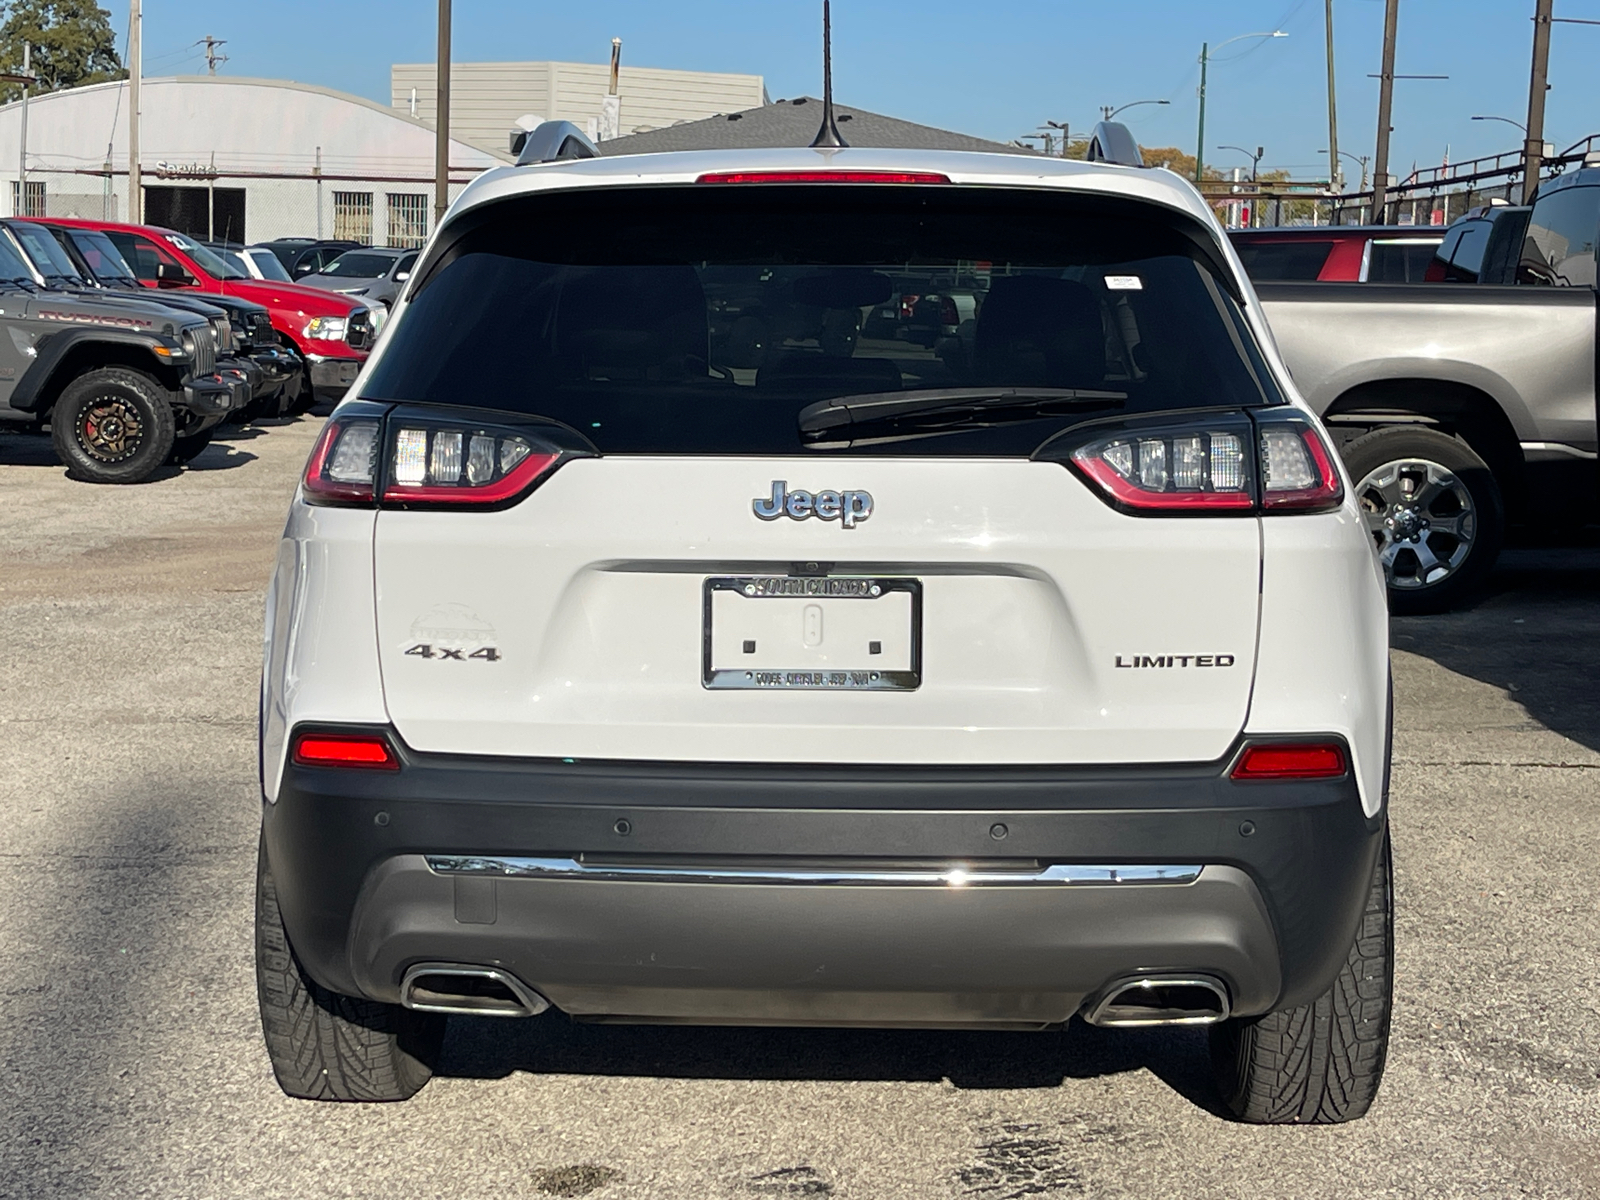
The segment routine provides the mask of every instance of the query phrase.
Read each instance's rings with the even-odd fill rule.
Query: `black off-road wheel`
[[[1446,611],[1467,599],[1482,585],[1498,556],[1504,537],[1505,517],[1502,493],[1489,467],[1465,442],[1433,430],[1393,427],[1368,434],[1344,446],[1342,456],[1355,486],[1355,493],[1385,574],[1390,610],[1400,615]]]
[[[1344,966],[1329,990],[1305,1006],[1256,1018],[1233,1019],[1212,1027],[1210,1038],[1212,1064],[1223,1104],[1239,1121],[1255,1124],[1337,1124],[1365,1116],[1377,1093],[1386,1062],[1393,999],[1393,888],[1389,837],[1386,829],[1360,925]]]
[[[164,388],[151,377],[124,367],[107,367],[87,372],[67,385],[49,412],[53,446],[73,478],[94,483],[136,483],[144,480],[166,463],[175,442],[175,417]]]
[[[215,431],[210,428],[199,433],[177,437],[167,460],[170,465],[185,465],[211,444]]]
[[[287,939],[263,837],[259,850],[256,907],[256,970],[263,1035],[278,1084],[288,1096],[314,1100],[360,1102],[389,1102],[410,1099],[431,1077],[441,1047],[447,1019],[443,1015],[418,1013],[403,1007],[332,993],[306,975]]]

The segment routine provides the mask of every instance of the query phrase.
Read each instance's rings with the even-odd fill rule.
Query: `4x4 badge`
[[[773,481],[771,497],[757,498],[752,502],[753,513],[762,521],[772,521],[785,516],[794,520],[805,520],[813,517],[825,521],[839,520],[844,528],[849,529],[870,517],[874,508],[872,495],[864,490],[824,490],[814,494],[803,490],[788,491],[786,481]]]

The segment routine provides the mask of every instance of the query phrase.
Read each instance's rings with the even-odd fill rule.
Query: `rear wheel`
[[[1393,996],[1393,891],[1389,837],[1386,829],[1361,923],[1343,968],[1329,990],[1305,1006],[1256,1018],[1233,1019],[1211,1027],[1211,1054],[1215,1076],[1224,1105],[1237,1119],[1254,1124],[1342,1123],[1365,1115],[1377,1093],[1386,1060]]]
[[[175,416],[164,389],[152,378],[127,368],[109,367],[87,372],[67,385],[50,410],[53,447],[74,478],[95,483],[135,483],[146,479],[166,462],[175,442]]]
[[[332,1101],[395,1101],[409,1099],[430,1079],[441,1046],[447,1019],[440,1015],[419,1013],[399,1006],[339,995],[320,986],[303,972],[285,933],[263,837],[259,850],[256,916],[256,972],[263,1033],[276,1078],[283,1091],[293,1097]]]
[[[1342,456],[1355,485],[1355,493],[1384,569],[1391,611],[1406,614],[1439,612],[1459,604],[1481,585],[1497,558],[1504,536],[1504,507],[1500,489],[1486,463],[1462,441],[1429,429],[1383,429],[1359,438],[1345,447]]]

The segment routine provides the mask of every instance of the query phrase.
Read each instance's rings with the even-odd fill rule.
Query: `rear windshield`
[[[1427,271],[1439,246],[1438,241],[1391,241],[1375,240],[1371,243],[1367,281],[1377,283],[1417,283],[1425,281]]]
[[[1237,239],[1235,248],[1248,275],[1256,282],[1304,282],[1317,280],[1334,246],[1334,241],[1299,240],[1272,242],[1253,239]]]
[[[384,276],[394,264],[396,256],[365,253],[348,253],[342,255],[329,264],[322,268],[321,274],[334,277],[355,278],[372,278]]]
[[[567,193],[506,201],[473,218],[431,266],[362,393],[367,398],[495,408],[548,417],[583,433],[602,452],[775,455],[818,452],[799,431],[801,409],[843,397],[945,391],[972,399],[959,414],[872,441],[871,454],[1025,456],[1066,425],[1104,416],[1274,403],[1280,399],[1203,233],[1151,206],[1023,190],[733,184]],[[991,418],[985,390],[1022,398]],[[1027,407],[1042,394],[1056,396],[1037,413]]]

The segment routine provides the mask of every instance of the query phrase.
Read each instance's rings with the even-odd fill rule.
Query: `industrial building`
[[[451,63],[450,133],[482,147],[508,148],[510,131],[521,121],[526,128],[542,120],[566,120],[586,130],[594,140],[663,128],[768,104],[763,76],[620,66],[617,90],[620,114],[614,130],[602,127],[602,107],[610,87],[610,66],[603,64],[556,62]],[[393,65],[391,69],[392,107],[431,125],[436,113],[436,65],[430,63]]]
[[[289,81],[192,75],[144,79],[141,93],[140,154],[145,220],[197,236],[252,241],[295,235],[346,237],[381,245],[420,245],[431,229],[434,194],[434,131],[428,123],[362,97]],[[0,180],[10,180],[0,211],[117,220],[127,219],[129,86],[116,82],[44,94],[26,103],[26,187],[19,189],[24,105],[18,101],[0,108]],[[509,162],[502,137],[494,149],[455,138],[451,150],[452,195],[483,170]]]

